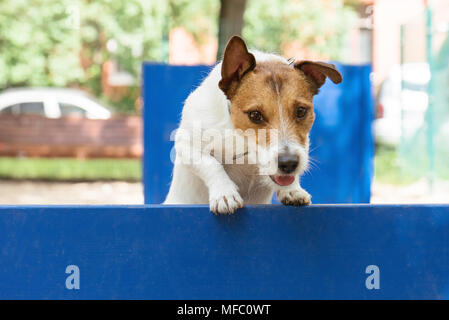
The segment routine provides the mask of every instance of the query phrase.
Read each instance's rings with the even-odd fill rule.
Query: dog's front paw
[[[232,214],[237,209],[243,207],[243,200],[240,195],[236,190],[229,191],[224,193],[223,192],[219,193],[214,193],[210,195],[209,203],[210,205],[210,210],[216,214]]]
[[[311,204],[311,196],[308,192],[301,188],[297,189],[291,190],[281,190],[277,192],[278,199],[285,205],[292,205],[296,206],[307,205]]]

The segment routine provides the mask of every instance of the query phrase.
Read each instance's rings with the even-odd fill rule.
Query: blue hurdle
[[[446,299],[449,295],[449,206],[314,205],[300,208],[275,205],[247,207],[230,216],[213,216],[206,206],[169,207],[151,205],[143,206],[8,206],[0,208],[0,299],[350,299]]]

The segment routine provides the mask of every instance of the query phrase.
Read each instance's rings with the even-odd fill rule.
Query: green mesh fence
[[[431,186],[435,179],[449,180],[449,34],[448,30],[449,18],[444,22],[444,18],[434,21],[434,13],[430,8],[401,27],[401,33],[401,122],[401,138],[399,146],[400,156],[400,166],[403,174],[415,178],[428,178]]]

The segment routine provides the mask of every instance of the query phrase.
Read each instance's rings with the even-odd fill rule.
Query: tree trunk
[[[243,17],[245,9],[246,4],[246,0],[220,0],[221,4],[219,23],[218,47],[217,56],[217,60],[221,60],[228,40],[234,35],[241,35],[244,21],[243,22]]]

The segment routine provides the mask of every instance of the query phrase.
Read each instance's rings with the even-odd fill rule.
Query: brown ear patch
[[[295,67],[304,72],[304,74],[316,84],[318,89],[325,83],[326,77],[329,77],[333,83],[338,84],[342,82],[342,76],[337,69],[335,65],[322,62],[318,62],[303,60],[295,63]]]
[[[256,63],[255,58],[251,53],[249,53],[246,45],[242,38],[238,36],[233,36],[229,41],[226,47],[222,64],[221,74],[222,78],[219,83],[220,88],[227,96],[229,90],[231,86],[234,81],[239,81],[243,76],[247,72],[255,68]]]

